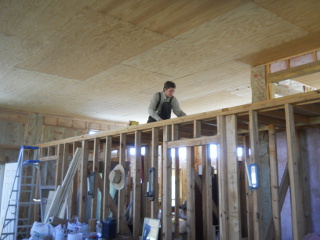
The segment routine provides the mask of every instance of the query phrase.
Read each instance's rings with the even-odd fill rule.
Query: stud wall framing
[[[105,219],[111,211],[119,223],[117,232],[129,234],[136,240],[141,234],[143,217],[157,218],[158,210],[162,209],[162,226],[161,233],[162,239],[173,239],[171,219],[181,203],[177,200],[175,208],[171,207],[172,167],[179,165],[178,157],[170,154],[171,148],[187,147],[186,169],[187,173],[187,239],[198,239],[199,234],[205,239],[212,239],[213,231],[210,220],[214,213],[219,220],[221,239],[267,239],[272,235],[276,240],[281,238],[281,223],[279,219],[285,195],[289,188],[291,193],[291,203],[293,239],[302,239],[306,233],[305,214],[302,207],[308,200],[308,196],[301,197],[306,188],[296,176],[303,174],[298,166],[305,163],[301,161],[296,131],[301,128],[313,127],[320,124],[320,95],[318,90],[279,99],[267,100],[232,108],[192,115],[154,123],[127,127],[119,130],[100,132],[94,135],[85,135],[37,145],[41,148],[41,162],[56,161],[56,186],[60,184],[70,158],[77,146],[81,146],[83,154],[82,162],[74,181],[69,208],[71,213],[79,216],[83,223],[89,218]],[[269,136],[268,144],[270,171],[270,202],[272,210],[272,218],[267,220],[263,217],[261,188],[250,193],[246,184],[246,192],[241,191],[239,179],[240,172],[239,163],[236,154],[238,145],[244,147],[244,161],[261,165],[259,138],[259,132],[267,132]],[[116,148],[120,154],[115,161],[123,165],[131,159],[132,165],[127,169],[127,181],[124,189],[119,191],[118,202],[114,202],[109,192],[109,173],[113,163],[112,152]],[[103,174],[95,174],[95,195],[98,188],[102,194],[101,215],[97,216],[93,210],[89,217],[85,210],[87,198],[87,185],[88,163],[89,155],[93,156],[93,172]],[[288,158],[287,167],[282,178],[278,180],[275,136],[276,132],[286,132]],[[213,203],[211,195],[213,185],[208,183],[212,173],[210,169],[211,160],[208,156],[207,147],[211,144],[218,144],[218,181],[219,203]],[[141,182],[147,175],[141,176],[148,169],[141,167],[144,161],[144,166],[155,167],[159,185],[155,186],[156,192],[155,201],[147,204],[145,197],[146,191]],[[195,151],[201,151],[203,170],[203,176],[199,175],[194,163]],[[123,216],[132,199],[132,231],[128,226]],[[203,208],[198,210],[195,189],[201,187]],[[197,228],[198,211],[202,211],[203,223],[210,223],[201,229]],[[135,155],[130,157],[125,150],[129,147],[135,147]],[[91,203],[91,209],[96,209],[98,203],[94,199]],[[243,215],[246,219],[246,231],[242,231]],[[179,189],[180,179],[176,173],[176,189]],[[147,147],[145,156],[141,155],[141,146]],[[244,193],[246,202],[239,201]],[[161,162],[158,170],[159,155]],[[248,153],[249,147],[251,151],[250,157]],[[79,211],[75,210],[78,203]],[[263,170],[259,168],[261,176]],[[218,205],[215,212],[214,205]],[[80,199],[75,199],[78,194]]]

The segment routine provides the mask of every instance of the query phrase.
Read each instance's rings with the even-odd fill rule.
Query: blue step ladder
[[[36,207],[40,208],[40,212],[41,222],[43,219],[43,206],[41,188],[41,179],[38,155],[39,148],[32,146],[21,146],[17,164],[17,168],[9,198],[4,219],[1,219],[0,226],[0,240],[14,240],[18,239],[29,238],[30,234],[30,230],[35,220]],[[24,160],[27,156],[31,156],[33,154],[33,160]]]

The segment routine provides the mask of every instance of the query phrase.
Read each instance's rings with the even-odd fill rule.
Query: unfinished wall
[[[292,236],[292,229],[291,216],[290,195],[290,190],[288,190],[286,195],[284,204],[282,208],[281,215],[281,225],[282,239],[284,240],[288,240],[293,239]],[[281,133],[277,133],[277,147],[278,169],[278,173],[279,185],[280,183],[284,173],[287,161],[286,135],[285,132],[279,132]]]
[[[100,207],[102,215],[90,214],[91,218],[100,219],[107,216],[112,211],[124,228],[118,232],[129,233],[136,239],[141,232],[141,220],[145,216],[157,216],[158,201],[150,204],[144,199],[146,186],[140,183],[141,174],[142,146],[149,146],[145,155],[145,163],[152,162],[151,166],[158,167],[158,159],[161,166],[157,172],[160,179],[159,190],[155,189],[155,199],[160,200],[164,226],[161,233],[164,239],[171,239],[173,225],[171,219],[173,210],[171,205],[172,189],[172,160],[169,155],[171,149],[187,147],[186,167],[181,172],[187,181],[180,177],[181,185],[186,186],[187,206],[187,233],[190,239],[202,239],[195,236],[206,233],[207,239],[212,239],[213,229],[209,228],[203,229],[197,227],[198,218],[196,214],[198,189],[202,189],[201,194],[203,198],[201,221],[206,222],[208,226],[212,225],[212,212],[219,213],[221,239],[242,239],[246,229],[251,239],[274,239],[275,234],[281,239],[301,239],[310,231],[317,232],[318,216],[317,207],[318,193],[311,188],[317,187],[318,180],[315,176],[319,171],[319,165],[313,164],[310,170],[310,164],[315,160],[310,156],[318,156],[318,143],[311,147],[309,142],[318,141],[319,130],[320,118],[320,94],[316,91],[297,96],[287,97],[216,111],[147,124],[127,127],[123,129],[76,137],[40,144],[43,162],[56,160],[56,186],[60,184],[67,161],[67,156],[72,155],[76,147],[81,147],[82,156],[78,174],[74,179],[70,211],[81,217],[81,221],[85,222],[89,216],[87,209],[87,196],[88,157],[91,153],[95,163],[98,157],[104,166],[94,171],[104,172],[98,183],[98,189],[104,194]],[[113,200],[109,193],[110,183],[108,176],[111,168],[113,149],[119,149],[119,164],[122,160],[127,146],[133,146],[137,149],[135,155],[130,157],[134,166],[128,174],[130,178],[129,183],[122,191],[127,200],[133,200],[132,211],[132,220],[133,232],[130,231],[129,226],[119,213],[128,206],[129,201]],[[211,197],[213,189],[212,184],[206,184],[212,173],[209,168],[204,168],[202,177],[193,169],[200,157],[194,151],[199,146],[205,146],[218,143],[219,205],[213,203]],[[251,193],[250,189],[240,190],[238,160],[235,153],[240,142],[251,152],[249,160],[249,151],[245,150],[245,159],[258,164],[261,170],[261,187]],[[202,162],[203,166],[212,163],[204,150]],[[240,206],[241,195],[247,195],[247,204]],[[243,218],[247,213],[247,224],[242,231]],[[180,189],[179,184],[175,182],[175,190]],[[126,195],[126,191],[132,191],[132,196]],[[282,226],[278,220],[281,212]],[[91,202],[92,209],[97,203]],[[306,131],[311,128],[311,135]],[[158,153],[159,145],[163,148]],[[104,158],[100,159],[102,150]],[[288,169],[284,168],[289,161]],[[291,189],[291,197],[287,189]],[[175,212],[179,208],[175,205]],[[317,149],[314,154],[312,149]],[[124,209],[118,210],[119,206]],[[279,180],[276,174],[280,175]]]
[[[299,130],[300,145],[301,151],[301,160],[306,163],[304,169],[306,169],[306,175],[305,179],[309,185],[305,184],[303,186],[304,192],[309,190],[309,195],[306,199],[310,198],[310,201],[304,201],[305,206],[300,207],[309,208],[304,211],[306,218],[310,218],[309,221],[311,226],[306,226],[309,230],[309,232],[314,232],[320,235],[320,216],[319,212],[320,206],[320,191],[319,187],[320,177],[319,173],[320,169],[320,163],[319,159],[320,153],[320,127],[313,127],[310,128]],[[293,239],[292,234],[291,209],[290,194],[290,189],[288,189],[282,209],[281,214],[282,240],[289,240]],[[287,161],[287,149],[286,144],[287,144],[285,132],[277,133],[277,145],[278,159],[279,181],[280,183],[284,173]]]
[[[26,123],[20,122],[10,121],[4,120],[0,120],[0,156],[4,161],[5,162],[11,162],[18,158],[18,146],[22,145],[24,144],[25,128]]]
[[[308,173],[309,178],[310,190],[310,205],[311,209],[310,213],[311,217],[311,231],[316,233],[320,236],[320,216],[319,212],[320,206],[320,191],[319,187],[320,177],[320,163],[319,159],[320,153],[320,141],[319,143],[320,135],[320,127],[315,127],[304,130],[304,132],[306,135],[306,148],[307,152],[306,156]]]
[[[124,126],[124,123],[106,122],[98,122],[74,119],[63,117],[46,116],[46,115],[13,111],[1,109],[0,112],[0,157],[6,162],[12,162],[17,161],[20,145],[33,145],[45,142],[49,142],[66,138],[88,134],[89,130],[105,131],[119,128]]]

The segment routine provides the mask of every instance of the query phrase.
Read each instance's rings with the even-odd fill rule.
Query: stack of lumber
[[[61,185],[58,186],[55,192],[52,200],[50,205],[46,207],[48,210],[46,211],[44,219],[44,223],[48,223],[50,217],[59,216],[61,212],[64,208],[66,201],[72,185],[72,181],[78,168],[78,166],[82,158],[82,153],[81,148],[77,148],[75,152],[74,156],[71,162],[66,175]]]

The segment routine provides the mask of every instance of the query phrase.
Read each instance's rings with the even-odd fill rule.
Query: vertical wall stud
[[[144,184],[142,197],[147,195],[147,186],[149,179],[148,180],[149,172],[149,171],[151,167],[151,153],[152,155],[151,148],[151,142],[149,145],[145,147],[144,167]],[[145,202],[145,217],[151,217],[151,202],[147,197],[143,197],[143,198]]]
[[[159,197],[158,178],[159,174],[158,163],[158,156],[159,136],[159,128],[152,128],[152,139],[151,148],[152,153],[151,158],[151,167],[154,167],[155,169],[155,184],[154,189],[155,193],[155,197],[154,201],[151,202],[151,218],[157,218],[158,216],[158,203]]]
[[[303,239],[305,233],[304,230],[304,223],[303,208],[302,195],[301,197],[302,192],[298,176],[299,176],[298,162],[297,149],[295,129],[294,117],[293,106],[289,104],[285,104],[286,127],[287,143],[288,165],[289,176],[290,182],[291,210],[292,218],[292,223],[293,235],[294,239]]]
[[[67,172],[69,165],[69,150],[70,144],[66,143],[64,144],[63,157],[62,170],[61,174],[63,175],[61,176],[65,176]]]
[[[82,158],[80,166],[80,190],[79,209],[79,213],[80,221],[82,222],[86,222],[86,211],[87,191],[87,164],[88,160],[89,152],[88,140],[84,140],[83,142],[82,140]]]
[[[187,166],[186,164],[187,170],[187,217],[187,239],[190,240],[194,240],[196,239],[195,234],[196,230],[195,221],[195,180],[194,159],[194,147],[187,147]]]
[[[135,169],[133,183],[133,233],[133,237],[137,240],[141,233],[141,224],[140,220],[141,213],[140,215],[141,205],[141,131],[135,131],[135,151],[136,155],[135,156],[135,160],[134,165],[135,163]]]
[[[276,240],[280,240],[281,238],[281,216],[280,212],[279,191],[278,169],[277,151],[276,140],[276,132],[274,124],[270,124],[269,126],[268,124],[269,145],[270,167],[270,180],[271,184],[272,212],[272,216],[274,231],[274,239]]]
[[[123,189],[121,189],[118,193],[118,215],[117,217],[118,221],[117,227],[118,225],[118,232],[122,233],[126,232],[129,233],[128,230],[127,225],[125,221],[124,214],[126,210],[125,188]],[[119,158],[119,164],[121,164],[124,168],[126,171],[126,164],[125,166],[126,156],[126,135],[125,133],[121,133],[120,135],[120,139]]]
[[[213,220],[212,216],[213,212],[213,208],[212,187],[212,177],[213,179],[212,172],[211,160],[208,154],[208,152],[209,146],[202,146],[202,170],[203,178],[202,176],[203,182],[202,194],[203,198],[203,220],[204,224],[202,225],[206,225],[206,228],[204,228],[204,239],[210,240],[213,239]]]
[[[111,165],[111,160],[112,142],[112,138],[111,136],[107,136],[106,139],[106,143],[104,159],[104,177],[103,175],[104,184],[103,201],[103,219],[107,218],[109,214],[109,208],[110,208],[108,204],[110,200],[110,193],[109,195],[110,189],[110,185],[109,176]]]
[[[218,116],[218,133],[220,137],[219,151],[218,160],[218,172],[219,194],[219,204],[220,226],[220,235],[221,239],[225,240],[229,239],[229,234],[228,211],[228,204],[227,177],[227,153],[226,130],[226,123],[225,116]]]
[[[253,218],[253,203],[252,194],[251,190],[247,187],[249,184],[247,176],[245,179],[246,187],[246,198],[247,216],[247,226],[248,238],[249,240],[254,239],[254,235]],[[250,162],[249,147],[250,149],[249,142],[249,136],[245,136],[244,139],[244,156],[245,163],[249,163]]]
[[[229,239],[232,240],[232,239],[237,240],[241,239],[241,216],[240,201],[239,178],[239,164],[237,158],[237,119],[236,115],[227,115],[226,118],[226,128],[227,156],[228,163],[227,164],[228,200],[228,207],[229,229]]]
[[[180,195],[180,182],[179,155],[179,148],[175,148],[174,164],[175,172],[175,217],[175,221],[174,227],[175,231],[175,238],[179,239],[179,215]],[[179,126],[177,125],[172,125],[172,140],[179,140]]]
[[[79,180],[80,174],[80,170],[81,164],[78,165],[80,165],[78,168],[78,169],[75,174],[72,187],[71,200],[70,209],[71,215],[77,215],[77,199],[79,184],[80,178]],[[74,157],[74,154],[78,146],[79,148],[80,146],[80,142],[73,142],[73,150],[72,157]]]
[[[100,219],[100,216],[96,216],[97,208],[97,202],[98,190],[98,186],[100,175],[99,167],[100,149],[100,140],[99,138],[95,138],[94,140],[93,159],[93,166],[94,182],[93,197],[91,203],[91,218],[94,219]]]
[[[61,185],[63,177],[62,176],[63,157],[63,152],[64,146],[63,144],[58,144],[60,145],[57,145],[56,153],[57,157],[56,163],[55,180],[55,189],[59,186],[57,185]]]
[[[172,187],[171,183],[172,184],[171,180],[172,176],[172,162],[171,153],[170,149],[167,148],[165,143],[171,140],[171,127],[170,125],[168,126],[164,126],[163,139],[164,144],[163,145],[163,182],[162,180],[163,186],[163,195],[164,197],[162,198],[163,208],[162,217],[163,215],[163,239],[171,240],[172,238],[172,232],[171,207],[172,197],[171,193]]]
[[[257,112],[255,111],[250,111],[249,114],[249,132],[250,138],[251,154],[250,161],[251,163],[255,163],[258,165],[259,169],[259,176],[261,176],[261,161],[259,151],[259,144],[258,127],[258,123]],[[264,234],[263,232],[262,211],[262,207],[261,188],[257,188],[252,194],[253,200],[253,221],[254,235],[254,239],[263,239]]]

